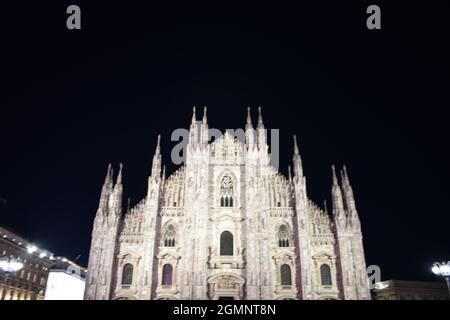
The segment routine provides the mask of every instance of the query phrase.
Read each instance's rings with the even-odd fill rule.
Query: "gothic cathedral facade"
[[[189,133],[185,164],[166,179],[162,165],[159,135],[148,183],[147,196],[134,207],[122,213],[122,164],[115,183],[110,165],[101,193],[99,207],[94,220],[85,295],[85,299],[97,300],[112,299],[181,299],[185,300],[232,299],[272,300],[277,299],[345,299],[355,300],[370,299],[360,223],[348,175],[344,167],[338,180],[333,166],[332,209],[331,215],[308,199],[305,178],[298,146],[294,135],[293,174],[286,178],[271,165],[267,136],[260,110],[257,127],[253,127],[249,109],[243,142],[227,132],[221,138],[209,142],[206,108],[200,125],[196,124],[195,109]]]

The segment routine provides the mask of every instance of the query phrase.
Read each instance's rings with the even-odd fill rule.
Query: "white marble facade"
[[[167,179],[162,168],[159,136],[148,183],[148,195],[133,208],[122,213],[122,166],[114,184],[111,165],[102,189],[99,206],[94,222],[85,295],[85,299],[194,299],[198,300],[211,299],[370,299],[360,224],[351,186],[344,166],[339,181],[333,166],[332,207],[331,215],[307,198],[306,182],[297,143],[294,141],[293,174],[286,178],[271,166],[266,132],[260,110],[257,127],[253,127],[249,109],[244,143],[227,132],[213,142],[208,141],[208,126],[205,109],[201,125],[196,125],[195,108],[191,125],[185,164]]]

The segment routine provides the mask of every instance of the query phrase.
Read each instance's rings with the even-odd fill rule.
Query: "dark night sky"
[[[298,134],[310,198],[319,204],[330,198],[331,184],[330,164],[347,164],[354,189],[363,229],[367,263],[380,265],[383,279],[431,279],[428,266],[435,260],[449,260],[450,214],[447,206],[450,190],[449,129],[447,111],[450,105],[448,9],[442,0],[413,4],[409,1],[373,2],[380,5],[382,12],[382,31],[369,31],[365,26],[367,2],[331,1],[293,6],[256,4],[247,6],[176,4],[164,7],[136,2],[56,2],[52,4],[42,1],[32,4],[2,5],[2,86],[0,98],[0,195],[8,200],[7,205],[0,205],[0,224],[15,230],[43,247],[73,259],[81,253],[80,263],[87,265],[91,229],[107,164],[123,162],[125,191],[135,204],[144,196],[157,134],[162,133],[163,159],[171,172],[176,168],[170,164],[170,134],[174,129],[189,127],[192,105],[208,106],[209,126],[222,129],[243,127],[247,105],[262,106],[266,126],[281,129],[281,171],[286,172],[292,153],[292,133]],[[80,5],[82,12],[82,31],[68,31],[65,26],[65,8],[72,3]]]

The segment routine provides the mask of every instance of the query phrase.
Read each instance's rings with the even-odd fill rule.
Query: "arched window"
[[[286,264],[283,264],[281,267],[281,285],[292,285],[291,270],[290,266]]]
[[[329,265],[325,264],[324,264],[320,266],[321,284],[324,285],[332,285],[331,275],[331,271]]]
[[[220,206],[223,207],[233,207],[233,182],[230,176],[229,175],[225,175],[222,179],[220,187]]]
[[[279,247],[289,247],[289,234],[288,229],[286,225],[282,225],[279,227],[278,234],[278,243]]]
[[[163,267],[162,281],[162,285],[172,285],[172,279],[173,269],[171,264],[165,264]]]
[[[176,234],[175,227],[172,225],[168,225],[166,228],[166,229],[163,236],[163,245],[166,247],[174,247],[175,245],[175,238]]]
[[[230,231],[225,231],[221,233],[220,238],[220,255],[223,256],[232,256],[233,254],[233,236]]]
[[[122,279],[122,285],[130,285],[132,284],[133,276],[133,265],[129,263],[128,263],[123,266]]]

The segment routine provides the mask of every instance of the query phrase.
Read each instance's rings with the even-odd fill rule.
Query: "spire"
[[[262,128],[263,129],[264,127],[262,113],[261,106],[259,106],[258,109],[258,128]]]
[[[207,121],[207,108],[208,107],[204,106],[204,110],[201,128],[200,138],[201,140],[201,147],[203,148],[207,147],[207,146],[209,142],[209,131]]]
[[[333,214],[335,217],[335,219],[339,219],[339,221],[345,221],[345,218],[344,204],[343,200],[341,187],[339,185],[336,174],[334,165],[332,165],[333,184],[332,189],[332,204]]]
[[[108,167],[108,171],[107,176],[105,179],[105,185],[107,189],[107,190],[112,191],[113,187],[113,179],[114,171],[111,162]]]
[[[98,210],[97,214],[102,213],[106,213],[107,211],[108,202],[109,196],[112,190],[112,166],[113,165],[109,164],[107,170],[106,176],[104,182],[101,193]]]
[[[154,156],[153,157],[152,168],[151,172],[151,176],[156,177],[160,177],[161,171],[161,163],[160,144],[160,139],[161,139],[160,135],[158,135],[157,140],[157,144]]]
[[[251,109],[249,105],[247,108],[247,116],[246,129],[252,129],[253,127],[251,116]]]
[[[299,151],[296,135],[293,136],[294,142],[294,153],[293,157],[294,175],[297,176],[303,176],[303,170],[301,157]]]
[[[107,169],[107,172],[104,183],[103,188],[105,189],[109,187],[110,185],[110,183],[112,175],[112,166],[110,162]]]
[[[260,150],[266,153],[268,150],[267,141],[267,137],[265,128],[263,122],[261,107],[259,105],[258,109],[258,113],[259,113],[258,117],[257,134],[258,146],[259,150]]]
[[[193,106],[193,113],[191,122],[191,126],[195,126],[196,124],[196,108],[197,107]]]
[[[347,205],[347,198],[348,190],[343,170],[341,169],[339,173],[340,173],[341,188],[344,200],[344,204]]]
[[[160,140],[161,138],[160,133],[157,137],[157,144],[155,152],[155,155],[160,155]]]
[[[196,108],[197,107],[193,106],[193,113],[190,127],[189,144],[193,146],[197,146],[199,138],[198,133],[197,127],[196,112]]]
[[[246,125],[245,129],[246,129],[245,133],[246,139],[246,143],[248,150],[253,150],[255,145],[255,134],[252,122],[251,115],[251,108],[249,105],[247,108],[247,116]]]
[[[335,167],[333,163],[332,168],[333,182],[333,186],[338,186],[338,182],[335,170]]]
[[[121,184],[122,182],[122,173],[123,165],[124,164],[120,163],[118,177],[116,183],[117,184]]]
[[[292,176],[291,171],[291,167],[289,164],[288,169],[288,179],[289,183],[292,183]]]
[[[203,124],[207,124],[207,108],[208,107],[204,106],[203,121],[202,120]]]
[[[117,177],[116,183],[109,198],[109,207],[108,216],[111,217],[117,217],[121,215],[122,211],[122,197],[123,193],[122,178],[122,171],[123,167],[122,163],[120,163],[118,176]]]
[[[295,133],[293,137],[294,139],[294,153],[295,155],[299,155],[299,150],[297,140]]]
[[[340,172],[342,184],[343,191],[344,193],[344,197],[350,197],[354,196],[351,194],[353,193],[347,173],[346,166],[344,165],[342,170]]]
[[[344,164],[342,172],[341,170],[341,172],[343,188],[343,192],[345,204],[352,223],[359,223],[359,219],[357,211],[352,187],[351,186],[347,172],[346,166]]]
[[[350,189],[351,187],[350,182],[348,176],[346,166],[345,164],[343,167],[343,181],[345,181],[345,183]]]

